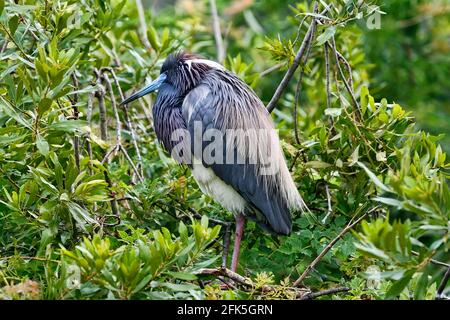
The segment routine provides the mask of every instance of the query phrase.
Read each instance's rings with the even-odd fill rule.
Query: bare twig
[[[361,116],[361,112],[359,104],[357,101],[352,89],[346,78],[340,65],[339,58],[336,47],[334,35],[331,39],[331,46],[332,50],[333,50],[337,68],[339,72],[341,78],[348,92],[351,97],[353,103],[356,108],[356,115],[359,119]]]
[[[103,79],[105,83],[107,91],[109,92],[111,104],[113,111],[116,123],[116,143],[117,145],[121,145],[121,123],[117,108],[117,106],[112,86],[109,78],[106,72],[103,75]]]
[[[133,162],[125,148],[124,149],[123,145],[119,145],[119,150],[121,150],[125,156],[125,157],[132,167],[132,168],[134,172],[138,178],[140,182],[144,182],[144,178],[141,176],[139,171]]]
[[[439,261],[434,259],[430,259],[429,261],[434,264],[440,266],[448,268],[450,268],[450,264]],[[411,251],[412,254],[416,256],[417,256],[421,255],[419,253],[415,251]]]
[[[363,214],[357,219],[353,223],[351,219],[349,223],[320,253],[308,266],[299,278],[294,282],[293,286],[296,287],[300,285],[310,272],[321,260],[342,237],[355,226],[361,221],[370,213],[377,209],[379,207],[375,207]]]
[[[445,299],[445,297],[443,293],[450,278],[450,266],[445,273],[443,278],[441,281],[437,291],[436,298],[437,299]]]
[[[136,135],[131,121],[129,116],[128,109],[128,105],[122,105],[122,106],[124,113],[125,124],[130,132],[134,148],[135,148],[136,154],[138,161],[137,168],[140,169],[140,174],[143,178],[144,175],[142,167],[142,158],[139,147],[137,141]],[[117,77],[113,69],[111,68],[105,68],[105,70],[110,72],[113,78],[115,84],[119,92],[122,101],[126,99],[125,98]]]
[[[263,77],[279,69],[284,66],[284,63],[279,63],[275,65],[270,67],[267,69],[261,72],[259,76],[262,77]]]
[[[15,259],[30,260],[48,262],[58,263],[62,262],[57,260],[45,258],[40,257],[22,256],[7,256],[5,257],[0,257],[0,260],[10,260]]]
[[[331,108],[331,100],[330,81],[330,69],[329,56],[329,52],[327,44],[325,44],[324,47],[325,63],[326,83],[327,103],[327,107],[328,109]]]
[[[301,88],[303,76],[305,71],[305,66],[309,58],[309,57],[311,50],[312,43],[314,38],[315,30],[315,23],[313,23],[314,26],[310,36],[311,38],[307,46],[307,50],[303,63],[297,84],[295,95],[294,110],[294,129],[295,137],[297,144],[300,144],[300,141],[298,127],[298,106]],[[314,14],[317,14],[318,6],[316,2],[314,9]],[[315,18],[312,19],[315,21]]]
[[[300,300],[311,300],[321,296],[338,293],[342,292],[346,292],[350,290],[350,288],[346,287],[339,287],[337,288],[333,288],[317,292],[314,292],[308,293],[301,297]]]
[[[125,157],[132,167],[135,174],[142,183],[144,180],[139,171],[128,154],[127,150],[124,147],[121,142],[121,121],[119,115],[115,98],[111,82],[107,73],[103,73],[102,77],[105,83],[106,88],[110,95],[111,104],[113,111],[116,123],[116,147],[112,151],[114,152],[108,153],[103,160],[107,160],[110,155],[120,151],[125,155]]]
[[[251,279],[240,275],[226,268],[209,269],[205,268],[206,269],[201,269],[194,274],[199,275],[210,275],[215,276],[222,281],[221,277],[227,278],[231,280],[236,284],[240,285],[251,291],[253,290],[257,290],[264,293],[276,292],[279,291],[279,287],[272,285],[267,285],[257,286],[253,283]],[[304,288],[284,287],[283,289],[284,291],[288,290],[295,294],[294,296],[301,298],[310,293],[310,291],[308,288]],[[226,281],[225,284],[229,285]]]
[[[93,107],[94,94],[92,93],[91,92],[88,96],[87,107],[87,114],[86,116],[89,127],[91,126],[92,113]],[[93,156],[92,151],[92,147],[90,143],[89,139],[87,139],[86,142],[87,151],[90,159],[92,160]]]
[[[75,132],[74,138],[73,136],[74,147],[74,151],[75,163],[78,170],[79,172],[80,170],[80,153],[79,142],[79,138]],[[74,120],[78,120],[79,116],[79,111],[77,106],[78,100],[78,94],[76,93],[75,92],[74,97],[72,102],[73,116]],[[78,90],[79,86],[79,83],[77,78],[74,72],[72,74],[72,80],[75,90]]]
[[[223,63],[225,59],[226,54],[223,42],[220,26],[220,22],[218,14],[215,0],[209,0],[210,4],[211,15],[212,17],[213,27],[216,44],[217,54],[217,58],[220,63]]]
[[[333,211],[332,208],[331,201],[331,197],[328,184],[325,184],[325,188],[327,197],[327,202],[328,208],[326,216],[323,218],[322,223],[325,223],[331,216]]]
[[[8,45],[8,40],[6,39],[4,39],[4,42],[0,50],[0,54],[4,52],[6,49]]]
[[[101,138],[105,141],[107,140],[107,130],[106,117],[105,98],[104,100],[105,93],[104,89],[101,83],[102,76],[100,72],[96,69],[95,74],[97,78],[97,85],[98,89],[95,93],[99,103],[100,123]],[[110,202],[112,213],[115,216],[119,216],[118,204],[115,198],[115,194],[111,190],[110,194],[112,198]],[[107,171],[108,170],[104,170],[104,177],[110,191],[112,187],[112,182]]]
[[[209,269],[205,268],[196,272],[197,275],[206,275],[223,276],[228,278],[246,287],[253,288],[254,286],[251,280],[236,273],[226,268]]]
[[[297,53],[291,66],[286,73],[283,78],[276,90],[272,98],[267,106],[268,111],[272,112],[281,96],[284,91],[288,85],[295,72],[300,64],[303,57],[309,46],[309,44],[312,40],[313,36],[313,31],[314,33],[316,23],[316,19],[313,19],[309,27],[301,45]],[[330,7],[326,7],[320,14],[323,15],[327,13]]]
[[[147,27],[146,23],[145,18],[144,8],[141,0],[136,0],[136,5],[138,13],[140,25],[140,28],[141,40],[147,50],[152,50],[152,48],[148,39],[147,34]]]
[[[345,57],[337,50],[336,51],[337,55],[340,60],[341,61],[343,62],[347,70],[349,76],[348,81],[349,85],[353,93],[353,84],[352,69],[349,63]]]
[[[117,201],[115,197],[115,193],[111,192],[110,193],[110,194],[112,198],[110,202],[112,214],[117,217],[120,217],[118,207]],[[112,182],[110,178],[109,177],[107,170],[105,170],[104,173],[105,180],[107,184],[109,189],[113,188],[112,187]]]
[[[104,98],[105,94],[103,86],[101,84],[101,75],[99,71],[95,69],[95,73],[97,78],[97,85],[98,89],[95,94],[99,104],[99,109],[100,127],[101,139],[105,141],[108,139],[107,124],[106,110],[105,106],[105,102]]]

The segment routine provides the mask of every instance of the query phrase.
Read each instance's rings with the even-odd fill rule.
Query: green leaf
[[[399,208],[403,207],[402,206],[402,202],[396,199],[383,197],[376,197],[372,199],[375,201],[377,201],[387,205],[393,206]]]
[[[306,168],[324,169],[333,166],[330,164],[322,161],[312,160],[314,161],[309,161],[304,164]]]
[[[331,116],[333,117],[337,117],[341,115],[342,111],[342,109],[340,108],[329,108],[325,109],[325,115]]]
[[[43,138],[41,134],[38,133],[36,139],[36,145],[39,151],[42,155],[46,157],[48,155],[49,151],[49,145],[47,141]]]
[[[87,211],[79,205],[73,202],[69,202],[67,205],[70,212],[75,221],[77,221],[80,227],[85,231],[86,231],[85,224],[87,223],[94,224],[98,224],[96,220],[93,219],[90,215],[88,211]]]
[[[152,274],[149,274],[141,280],[137,286],[133,289],[132,293],[134,294],[140,291],[141,290],[149,283],[153,276]]]
[[[0,110],[4,109],[3,110],[8,116],[12,118],[20,124],[25,127],[32,130],[32,126],[28,123],[28,121],[23,118],[21,114],[17,112],[15,108],[10,105],[1,95],[0,98],[1,98],[3,103],[1,104],[0,105]]]
[[[19,18],[16,14],[9,19],[8,24],[11,35],[12,37],[17,29],[19,21]]]
[[[358,161],[357,164],[366,171],[367,174],[374,184],[381,189],[388,192],[392,192],[392,190],[379,180],[377,176],[372,172],[362,163]]]
[[[408,271],[401,279],[393,283],[386,294],[386,299],[393,299],[400,295],[400,294],[405,288],[409,283],[414,273],[414,271]]]
[[[332,37],[333,37],[336,31],[336,27],[334,26],[330,26],[321,34],[317,37],[317,41],[316,45],[320,46],[324,44],[326,42]]]
[[[361,106],[362,114],[366,114],[365,113],[367,109],[368,99],[369,94],[369,90],[368,90],[367,86],[362,86],[361,89],[360,98],[360,102]]]
[[[186,291],[193,290],[197,290],[200,288],[196,285],[190,284],[176,284],[165,282],[167,283],[163,283],[159,284],[159,286],[168,288],[169,289],[175,291]]]
[[[205,215],[203,215],[201,219],[201,226],[206,229],[207,227],[208,229],[208,222],[209,220],[207,216]]]
[[[55,122],[48,126],[49,130],[66,132],[71,133],[78,132],[76,131],[83,132],[88,132],[89,130],[87,121],[83,120],[62,120],[64,121]]]
[[[414,299],[417,300],[422,300],[424,299],[427,292],[428,278],[428,272],[426,268],[425,268],[422,274],[417,283],[414,294]]]
[[[157,51],[159,50],[161,45],[156,31],[154,27],[150,25],[149,27],[148,25],[147,36],[149,41],[153,49],[154,49]]]
[[[188,238],[188,231],[186,225],[182,222],[184,221],[180,221],[178,230],[180,235],[180,237],[183,242],[187,242]]]
[[[4,9],[5,4],[4,0],[0,0],[0,15],[1,15]]]
[[[193,274],[185,272],[165,272],[169,275],[174,278],[175,278],[188,281],[195,280],[197,279],[197,276]]]

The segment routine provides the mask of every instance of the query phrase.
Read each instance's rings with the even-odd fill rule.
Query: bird
[[[270,115],[260,98],[256,94],[242,79],[219,63],[205,58],[200,55],[181,51],[170,53],[163,63],[158,77],[152,82],[125,99],[121,104],[125,105],[152,92],[157,90],[157,97],[152,109],[154,129],[158,140],[177,162],[189,166],[192,174],[202,192],[210,196],[234,215],[236,227],[231,267],[231,271],[237,271],[241,241],[246,220],[250,219],[256,222],[263,230],[276,235],[289,235],[292,230],[292,212],[297,211],[304,212],[308,209],[298,190],[288,169],[279,138]]]

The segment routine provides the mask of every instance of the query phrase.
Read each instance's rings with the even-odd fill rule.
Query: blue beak
[[[121,105],[124,105],[129,103],[150,93],[158,89],[167,77],[168,76],[164,73],[163,72],[160,76],[147,86],[133,94],[122,102]]]

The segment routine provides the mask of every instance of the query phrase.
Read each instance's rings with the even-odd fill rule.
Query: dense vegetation
[[[439,137],[422,131],[421,127],[448,130],[448,97],[449,46],[430,47],[430,43],[448,40],[449,20],[432,17],[410,21],[404,34],[396,33],[391,23],[407,1],[395,0],[380,13],[367,1],[335,0],[327,12],[323,3],[280,1],[216,1],[227,55],[222,63],[249,83],[265,103],[269,102],[287,69],[291,68],[301,44],[309,46],[295,74],[272,113],[294,179],[312,213],[295,215],[292,236],[284,237],[269,236],[251,222],[246,227],[238,272],[242,276],[227,291],[220,287],[222,243],[226,221],[233,221],[232,215],[201,193],[186,167],[177,165],[157,142],[152,127],[152,95],[125,108],[119,104],[123,97],[157,76],[162,62],[168,54],[180,48],[213,59],[220,59],[208,1],[178,1],[176,5],[145,9],[146,28],[140,23],[138,1],[68,0],[0,1],[0,299],[243,299],[288,299],[312,297],[309,293],[337,287],[339,292],[321,298],[338,299],[431,299],[446,293],[444,275],[448,268],[450,213],[449,165]],[[393,35],[410,44],[416,63],[407,65],[396,47],[387,47],[385,38]],[[444,1],[417,1],[408,7],[412,16],[427,8],[433,12],[449,10]],[[381,14],[381,30],[370,30],[366,23]],[[428,110],[439,110],[442,120],[436,126]],[[309,43],[305,34],[315,20],[314,37]],[[387,65],[386,55],[399,57],[395,65]],[[417,126],[411,110],[416,110],[422,122]],[[417,29],[428,26],[425,41]],[[428,51],[415,51],[421,40]],[[406,109],[395,102],[406,102]],[[435,63],[431,73],[426,69]]]

